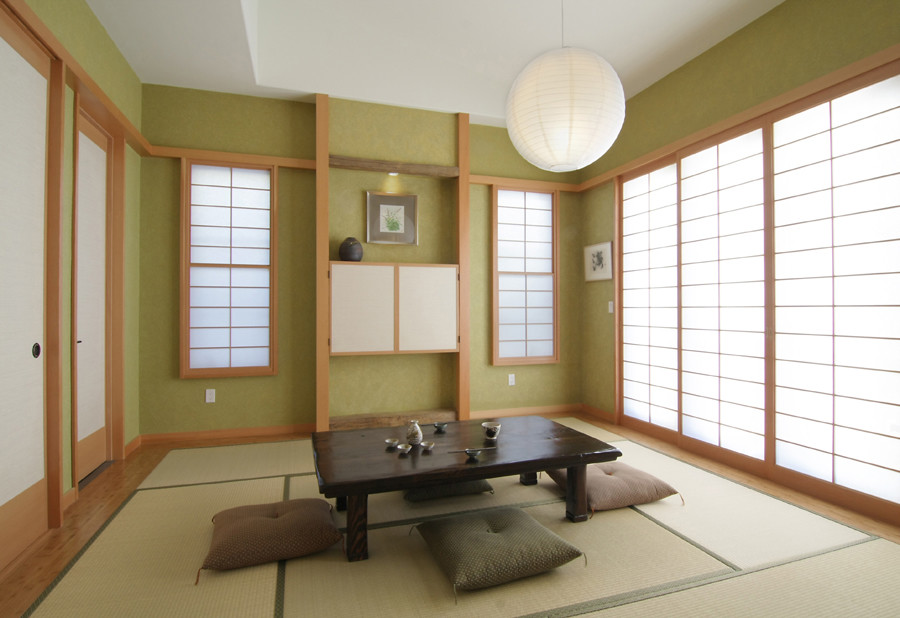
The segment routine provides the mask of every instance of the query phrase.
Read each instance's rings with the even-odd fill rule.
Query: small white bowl
[[[389,439],[385,439],[386,448],[391,449],[395,448],[398,444],[399,440],[395,438],[387,438]]]
[[[405,455],[408,454],[412,447],[408,444],[401,444],[396,447],[397,452],[401,455]]]
[[[430,441],[424,441],[420,444],[424,452],[429,452],[433,449],[434,445],[434,442]]]

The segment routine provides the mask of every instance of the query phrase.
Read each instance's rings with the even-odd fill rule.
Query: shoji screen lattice
[[[774,145],[776,332],[776,464],[900,503],[900,77],[895,77],[778,121],[773,126]]]
[[[271,314],[272,260],[271,241],[272,221],[271,170],[194,164],[190,166],[189,316],[189,370],[206,370],[271,366]]]
[[[676,165],[671,165],[623,183],[623,377],[624,411],[626,415],[674,430],[678,430],[678,361],[677,182]]]

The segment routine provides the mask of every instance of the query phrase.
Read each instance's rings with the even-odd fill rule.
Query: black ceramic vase
[[[362,245],[355,237],[347,237],[342,243],[339,248],[339,256],[342,261],[361,261],[363,253]]]

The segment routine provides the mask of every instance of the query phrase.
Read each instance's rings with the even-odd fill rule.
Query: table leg
[[[520,473],[520,483],[523,485],[533,485],[537,484],[537,472],[532,472],[528,473]]]
[[[342,512],[347,510],[347,496],[336,496],[336,502],[335,506],[336,510]]]
[[[586,491],[586,465],[582,464],[567,468],[566,497],[566,517],[573,522],[580,522],[588,519],[588,509]]]
[[[347,533],[346,552],[348,561],[359,561],[368,559],[367,536],[367,494],[353,495],[347,497]]]

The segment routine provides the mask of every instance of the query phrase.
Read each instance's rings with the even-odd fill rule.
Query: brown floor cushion
[[[293,558],[321,551],[343,539],[334,522],[329,502],[315,498],[306,498],[266,504],[241,506],[221,511],[213,517],[214,529],[209,551],[201,569],[227,570]]]
[[[610,462],[587,465],[587,499],[589,508],[593,511],[608,510],[656,501],[678,493],[678,491],[667,483],[647,473],[621,462]],[[566,489],[567,469],[557,470],[548,470],[547,473],[561,488]]]
[[[418,525],[417,529],[429,547],[433,556],[451,582],[455,593],[457,589],[478,589],[496,585],[544,572],[562,565],[582,555],[581,551],[542,525],[520,508],[506,507],[428,521]]]
[[[488,481],[483,480],[456,482],[427,487],[415,488],[408,490],[403,497],[410,502],[417,502],[440,498],[465,495],[478,494],[488,492],[493,493],[493,488]]]

